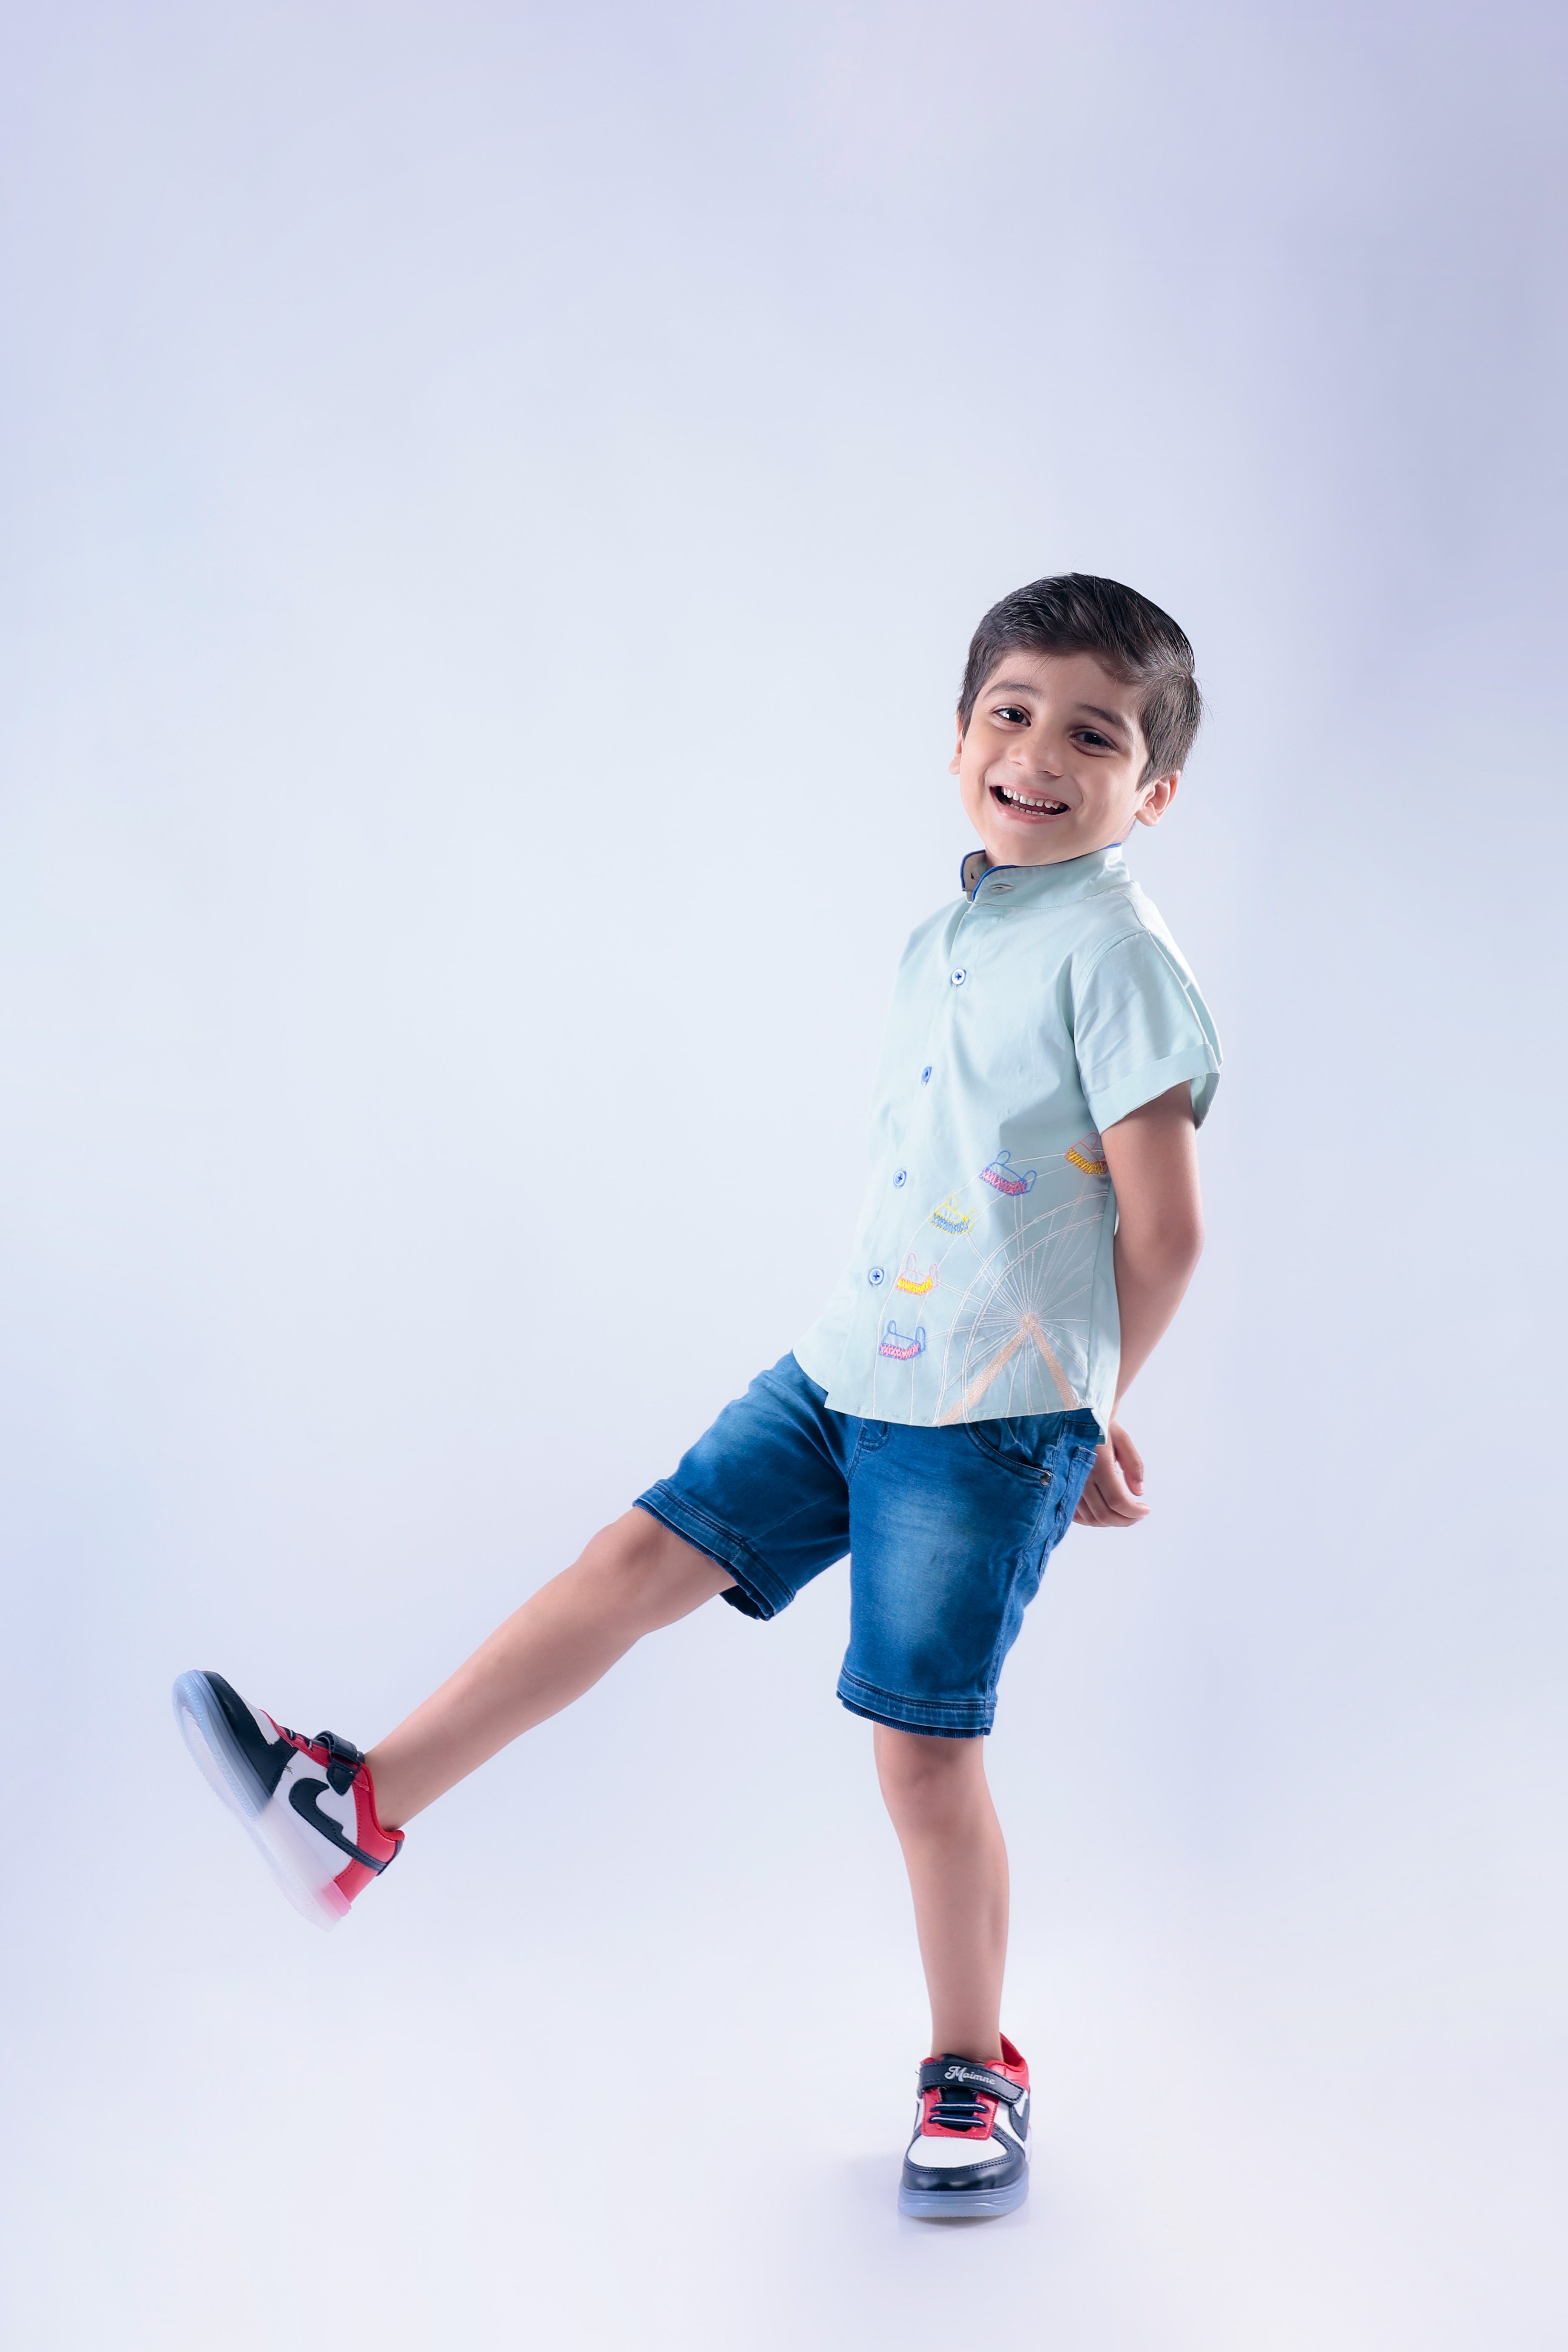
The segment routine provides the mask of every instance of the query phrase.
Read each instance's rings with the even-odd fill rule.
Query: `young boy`
[[[331,1732],[308,1740],[241,1699],[218,1675],[188,1673],[175,1685],[176,1712],[195,1756],[308,1916],[331,1926],[402,1848],[405,1823],[512,1739],[582,1695],[639,1638],[719,1596],[753,1620],[773,1618],[810,1579],[849,1553],[851,1625],[837,1696],[872,1725],[878,1775],[909,1870],[932,2021],[899,2204],[917,2215],[991,2215],[1026,2195],[1030,2078],[998,2021],[1007,1929],[1007,1859],[983,1767],[1000,1668],[1068,1523],[1127,1528],[1145,1516],[1142,1463],[1114,1410],[1175,1312],[1203,1244],[1194,1137],[1217,1085],[1218,1041],[1194,982],[1158,914],[1126,872],[1121,844],[1169,810],[1202,712],[1189,642],[1165,613],[1118,583],[1070,573],[1005,596],[979,624],[965,667],[952,771],[981,845],[963,861],[962,896],[914,932],[901,963],[873,1102],[871,1178],[847,1274],[801,1344],[725,1409],[677,1467],[519,1609],[455,1675],[366,1756]]]

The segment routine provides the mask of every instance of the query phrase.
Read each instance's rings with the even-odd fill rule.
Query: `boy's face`
[[[950,771],[959,778],[962,803],[994,866],[1057,863],[1088,855],[1125,839],[1135,823],[1154,824],[1168,806],[1180,779],[1177,772],[1139,782],[1148,758],[1132,688],[1113,677],[1088,654],[1056,655],[1019,650],[1005,654],[976,698],[967,731],[961,730]]]

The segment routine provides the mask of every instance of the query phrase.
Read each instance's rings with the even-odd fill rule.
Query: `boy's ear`
[[[952,760],[949,764],[949,774],[958,775],[960,772],[964,736],[964,731],[962,718],[957,720],[955,750]]]
[[[1145,788],[1145,796],[1136,812],[1136,821],[1147,826],[1156,824],[1169,807],[1181,782],[1181,772],[1177,771],[1152,779]]]

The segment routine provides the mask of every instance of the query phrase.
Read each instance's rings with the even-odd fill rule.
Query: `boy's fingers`
[[[1139,1525],[1149,1514],[1146,1508],[1132,1513],[1110,1509],[1086,1510],[1082,1505],[1074,1516],[1078,1523],[1100,1528],[1125,1528]]]
[[[1107,1451],[1096,1463],[1086,1486],[1086,1494],[1090,1497],[1094,1524],[1103,1526],[1113,1524],[1114,1520],[1118,1478],[1113,1459]]]
[[[1090,1526],[1117,1528],[1134,1526],[1149,1516],[1149,1508],[1125,1483],[1111,1447],[1101,1447],[1074,1516],[1076,1523]]]
[[[1110,1444],[1115,1462],[1129,1487],[1135,1492],[1141,1491],[1144,1478],[1144,1464],[1141,1453],[1124,1428],[1119,1423],[1111,1423]]]
[[[1098,1470],[1092,1470],[1083,1489],[1074,1517],[1077,1523],[1091,1526],[1103,1524],[1103,1504],[1098,1487]]]

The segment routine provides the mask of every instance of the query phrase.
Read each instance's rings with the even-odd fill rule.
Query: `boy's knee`
[[[874,1737],[877,1769],[885,1801],[895,1817],[914,1820],[934,1817],[964,1801],[973,1778],[984,1771],[983,1743],[977,1739],[947,1738],[905,1732],[879,1725]]]
[[[645,1620],[650,1628],[685,1612],[730,1581],[713,1564],[647,1510],[633,1508],[593,1537],[581,1557],[580,1568],[605,1586],[608,1606]]]

